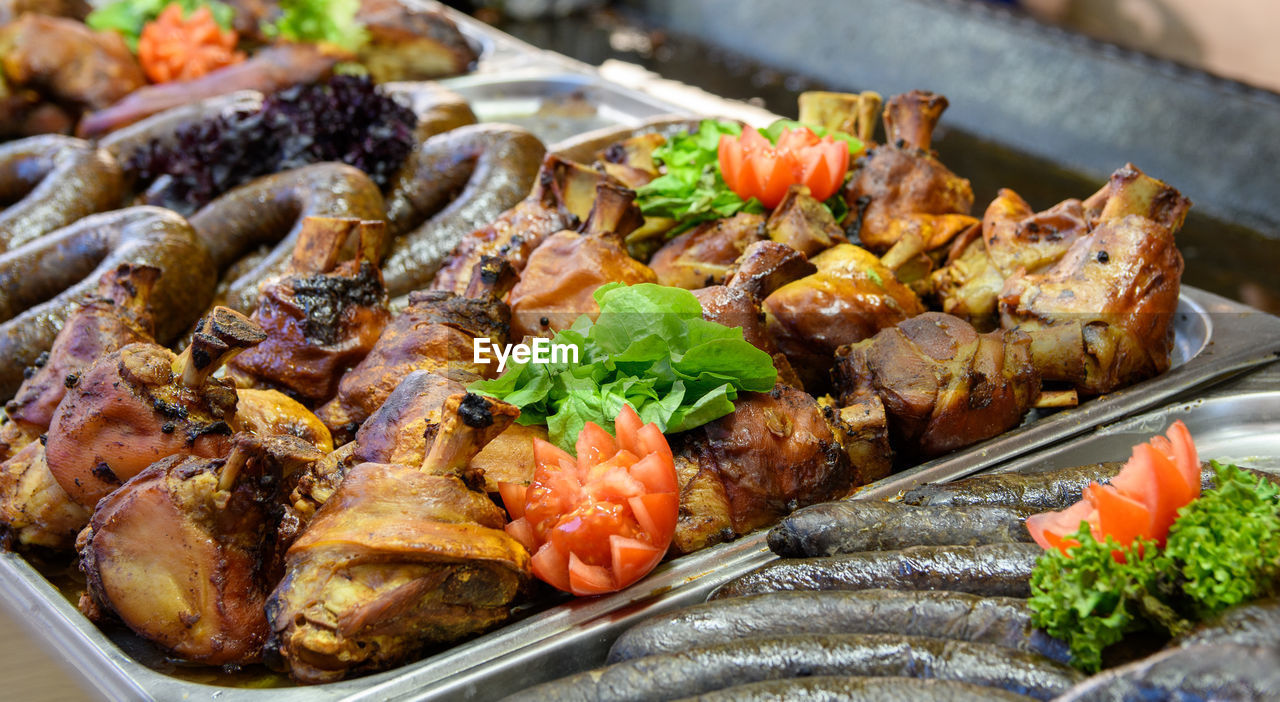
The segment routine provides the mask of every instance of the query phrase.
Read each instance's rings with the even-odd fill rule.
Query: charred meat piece
[[[529,578],[529,553],[503,531],[504,513],[484,494],[468,487],[476,478],[466,467],[487,441],[503,431],[519,412],[515,407],[469,394],[455,394],[446,401],[430,452],[421,466],[363,462],[348,471],[334,495],[323,504],[286,555],[287,574],[266,603],[271,626],[267,661],[304,683],[334,682],[350,673],[386,668],[411,658],[428,644],[450,642],[482,631],[506,619],[515,596]]]
[[[47,431],[56,408],[70,388],[78,384],[84,371],[98,359],[129,344],[154,341],[153,319],[148,305],[152,290],[160,274],[160,269],[147,265],[126,263],[107,273],[99,280],[97,294],[90,297],[66,320],[43,361],[21,385],[13,399],[4,406],[8,421],[0,429],[0,442],[8,446],[8,450],[0,450],[0,457],[11,455],[27,443]]]
[[[523,201],[501,215],[491,224],[463,238],[453,250],[431,282],[431,289],[450,291],[461,294],[469,287],[472,273],[484,256],[502,257],[518,274],[523,270],[532,252],[552,234],[575,226],[590,212],[597,185],[609,181],[606,177],[574,162],[550,154],[543,162],[533,189]]]
[[[716,600],[651,617],[628,630],[613,644],[608,660],[613,662],[749,637],[764,636],[853,633],[928,636],[995,645],[1036,654],[1060,662],[1068,662],[1070,652],[1064,642],[1051,638],[1035,626],[1025,600],[1002,597],[985,597],[957,592],[874,589],[854,591],[791,591]]]
[[[1030,575],[1044,549],[1032,543],[999,543],[976,546],[912,546],[900,550],[870,551],[811,558],[790,558],[773,561],[721,586],[712,594],[711,600],[790,590],[860,590],[884,587],[902,590],[934,590],[969,593],[983,596],[1030,597]]]
[[[847,243],[843,231],[829,211],[822,203],[810,196],[806,187],[797,185],[791,187],[782,201],[771,213],[765,225],[766,235],[774,241],[787,245],[806,256],[811,257],[839,243]]]
[[[1117,194],[1107,199],[1098,219],[1100,223],[1087,236],[1076,240],[1059,261],[1037,273],[1019,271],[1005,281],[999,300],[1002,327],[1041,333],[1048,341],[1033,347],[1035,362],[1046,380],[1071,382],[1081,394],[1094,395],[1110,392],[1169,370],[1173,345],[1172,319],[1178,304],[1183,261],[1173,239],[1191,203],[1175,190],[1144,175],[1130,164],[1113,175],[1109,188]],[[1130,214],[1133,200],[1147,201],[1146,214]],[[1147,197],[1134,197],[1134,189]]]
[[[610,282],[632,284],[657,282],[657,277],[650,268],[631,257],[624,245],[624,238],[642,222],[643,216],[634,204],[635,192],[607,183],[597,186],[595,202],[581,233],[567,230],[558,232],[545,240],[530,256],[527,265],[509,295],[512,317],[511,337],[519,340],[527,336],[552,336],[556,331],[570,327],[579,316],[585,314],[594,318],[600,310],[592,295],[600,286]]]
[[[424,370],[455,376],[465,382],[492,375],[496,367],[475,362],[475,339],[485,338],[498,347],[507,343],[511,309],[501,300],[514,283],[513,270],[503,259],[485,256],[477,264],[469,286],[461,295],[442,290],[411,292],[408,307],[389,323],[367,356],[341,379],[336,398],[319,409],[318,414],[342,443],[350,439],[358,427],[386,401],[396,387],[413,371]]]
[[[238,432],[249,432],[261,437],[280,436],[290,436],[306,441],[323,453],[332,452],[334,445],[330,431],[319,418],[299,402],[276,390],[248,389],[236,389],[237,403],[232,429]]]
[[[273,515],[283,477],[321,455],[303,441],[281,438],[267,439],[239,433],[225,459],[172,455],[147,468],[99,503],[89,526],[79,537],[80,566],[87,579],[87,594],[81,599],[81,610],[95,620],[111,613],[140,635],[183,659],[215,665],[258,662],[268,629],[263,605],[274,582],[263,566],[269,563],[274,527]]]
[[[925,309],[913,291],[898,281],[894,274],[869,252],[852,244],[841,244],[821,252],[811,260],[818,272],[779,288],[765,300],[768,331],[810,391],[821,391],[830,385],[829,373],[838,347],[871,337],[880,330],[922,313]]]
[[[0,538],[8,548],[38,546],[54,549],[70,549],[74,545],[76,536],[88,522],[91,512],[71,499],[54,478],[47,465],[44,445],[37,440],[28,444],[9,459],[0,464]]]
[[[863,247],[882,255],[905,237],[914,237],[921,251],[939,250],[958,234],[977,222],[968,215],[973,203],[973,194],[969,181],[957,176],[945,167],[930,150],[933,129],[948,103],[944,97],[923,91],[914,91],[890,98],[883,113],[888,143],[871,149],[855,163],[856,169],[846,193],[850,211],[844,223],[852,238],[855,232]]]
[[[648,263],[662,285],[692,289],[723,284],[733,265],[749,246],[763,239],[764,218],[758,214],[740,213],[731,217],[707,222],[673,238],[655,252]]]
[[[884,405],[892,445],[899,454],[923,458],[935,456],[997,435],[1017,425],[1039,396],[1041,380],[1031,361],[1031,338],[1017,331],[999,331],[979,335],[967,322],[945,314],[930,312],[912,318],[865,341],[840,349],[834,375],[842,406],[851,408],[873,395]]]
[[[768,541],[772,552],[785,557],[830,556],[839,554],[902,548],[920,545],[937,546],[1028,542],[1032,539],[1023,522],[1030,511],[1008,507],[979,505],[936,507],[918,506],[872,500],[849,500],[814,505],[798,511],[787,517],[770,531]]]
[[[356,20],[362,22],[369,34],[369,41],[360,48],[359,59],[377,83],[393,81],[421,81],[465,74],[479,57],[466,38],[439,5],[412,4],[396,0],[361,0]]]
[[[742,328],[745,340],[771,356],[781,382],[802,389],[803,385],[791,366],[786,356],[779,351],[772,337],[768,334],[764,323],[763,302],[775,289],[812,273],[817,269],[803,255],[785,245],[770,241],[761,241],[750,245],[729,271],[730,278],[726,284],[710,286],[693,291],[702,306],[704,319],[730,327]]]
[[[80,504],[89,507],[154,462],[174,454],[212,458],[224,457],[230,449],[231,427],[238,398],[230,382],[210,376],[233,355],[263,340],[265,333],[248,319],[226,308],[216,308],[202,320],[190,346],[180,356],[154,344],[131,344],[98,360],[86,370],[55,411],[48,434],[46,456],[50,470],[64,490]]]
[[[376,261],[385,237],[385,223],[344,218],[309,217],[304,220],[288,270],[282,277],[263,285],[252,319],[267,332],[266,340],[229,362],[229,375],[242,386],[281,389],[304,402],[319,404],[335,396],[342,374],[360,362],[374,346],[390,318],[386,293]],[[358,241],[354,258],[339,262],[344,245],[352,236]]]
[[[858,484],[859,475],[835,437],[826,412],[804,391],[780,384],[769,393],[745,393],[739,396],[732,414],[675,437],[673,449],[680,488],[680,512],[672,549],[683,554],[730,539],[771,523],[798,507],[843,497]]]

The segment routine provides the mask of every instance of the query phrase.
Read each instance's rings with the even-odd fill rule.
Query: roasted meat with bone
[[[739,213],[731,217],[704,223],[671,239],[654,253],[648,264],[657,277],[657,282],[662,285],[692,289],[723,284],[732,266],[750,245],[764,239],[764,218],[759,214]]]
[[[368,355],[341,379],[336,397],[317,412],[341,442],[350,439],[360,424],[380,407],[404,378],[414,371],[427,370],[456,375],[468,382],[495,375],[497,365],[478,363],[475,359],[475,340],[481,338],[496,346],[505,345],[508,339],[511,311],[502,298],[515,282],[514,272],[507,262],[497,257],[483,257],[477,264],[466,290],[461,294],[440,290],[410,293],[408,306],[389,323]]]
[[[930,311],[883,330],[871,338],[839,349],[834,374],[841,407],[872,416],[884,415],[892,445],[897,453],[914,458],[929,458],[997,435],[1018,425],[1039,395],[1041,381],[1031,358],[1031,338],[1023,332],[1001,330],[981,335],[963,319]]]
[[[829,386],[829,374],[836,350],[841,346],[868,338],[880,330],[923,312],[925,308],[912,290],[903,284],[870,252],[851,244],[840,244],[818,254],[810,260],[817,268],[817,272],[783,286],[769,296],[764,303],[768,331],[808,389],[820,392]]]
[[[0,458],[7,457],[48,430],[55,410],[69,389],[79,382],[81,374],[98,359],[131,343],[153,342],[154,327],[148,299],[161,271],[151,265],[123,264],[102,276],[95,295],[86,299],[66,321],[48,352],[19,388],[13,399],[4,406],[7,420],[0,429]]]
[[[977,220],[968,216],[973,203],[973,194],[969,181],[957,176],[944,166],[930,149],[934,129],[947,104],[945,97],[922,91],[912,91],[889,98],[883,115],[888,144],[872,148],[855,163],[856,169],[846,192],[850,210],[844,222],[848,231],[856,233],[863,246],[877,254],[883,254],[904,238],[914,239],[918,251],[940,250],[958,234],[976,224]]]
[[[830,212],[822,203],[811,196],[806,186],[794,185],[788,191],[785,197],[771,213],[765,225],[765,234],[772,240],[787,245],[805,255],[811,257],[837,244],[847,242],[843,231]]]
[[[90,510],[72,500],[54,478],[47,465],[44,444],[34,440],[0,465],[0,541],[7,549],[34,546],[61,550],[73,548],[77,535],[89,521]]]
[[[139,635],[155,643],[179,658],[214,665],[257,663],[269,631],[264,604],[280,573],[270,573],[280,486],[289,474],[321,456],[308,443],[286,437],[263,438],[250,434],[235,435],[229,454],[218,459],[175,454],[150,466],[100,502],[77,544],[88,590],[79,606],[92,619],[114,616]]]
[[[276,436],[291,436],[305,441],[326,454],[334,449],[332,434],[318,417],[299,402],[276,390],[237,388],[236,393],[237,401],[235,414],[231,426],[235,432],[249,432],[263,437]]]
[[[1131,215],[1141,215],[1175,231],[1181,224],[1186,208],[1177,192],[1165,184],[1142,173],[1130,165],[1120,171],[1101,189],[1086,200],[1068,199],[1042,212],[1034,212],[1029,204],[1012,190],[1002,189],[984,214],[980,235],[974,230],[954,241],[946,265],[933,273],[931,282],[932,294],[945,312],[967,319],[980,329],[989,330],[998,325],[998,300],[1005,281],[1019,273],[1036,274],[1058,262],[1075,243],[1101,225]]]
[[[571,161],[550,154],[544,160],[532,191],[523,201],[501,215],[490,225],[474,232],[460,241],[432,280],[430,288],[463,294],[470,284],[472,272],[485,256],[503,257],[517,274],[523,271],[532,252],[552,234],[576,226],[591,210],[597,186],[608,181],[607,177]]]
[[[1057,262],[1035,273],[1019,271],[1006,280],[999,301],[1002,327],[1029,331],[1037,338],[1032,350],[1034,361],[1046,380],[1069,382],[1081,394],[1092,395],[1110,392],[1164,372],[1170,367],[1173,342],[1172,320],[1177,308],[1184,261],[1174,242],[1174,233],[1180,226],[1191,203],[1173,189],[1129,166],[1114,174],[1108,187],[1111,193],[1088,236],[1077,239]],[[1141,204],[1142,213],[1132,213],[1134,201]]]
[[[503,431],[519,412],[515,407],[476,395],[458,393],[447,398],[428,454],[421,466],[363,462],[349,470],[335,493],[321,506],[287,554],[285,577],[268,600],[267,611],[271,625],[267,661],[305,683],[331,682],[353,673],[385,668],[408,660],[428,645],[452,642],[492,627],[509,617],[511,605],[529,577],[529,554],[503,531],[505,515],[483,492],[473,489],[479,477],[467,469],[470,461],[488,441]]]
[[[509,295],[512,315],[512,338],[521,339],[527,336],[551,336],[557,331],[570,327],[578,317],[585,314],[594,318],[600,310],[592,295],[605,283],[616,282],[628,285],[657,282],[657,277],[649,267],[631,257],[624,245],[624,238],[644,220],[634,203],[635,192],[607,182],[597,187],[595,202],[581,232],[565,230],[548,237],[530,256],[528,263]]]
[[[222,307],[215,309],[201,321],[191,343],[180,356],[156,344],[133,343],[97,360],[68,392],[53,415],[45,448],[49,468],[63,489],[82,506],[93,507],[103,497],[156,461],[175,454],[212,458],[224,457],[229,450],[237,398],[231,382],[210,376],[231,357],[265,338],[263,330],[242,315]]]
[[[306,403],[320,404],[335,396],[342,375],[365,358],[378,340],[390,318],[386,295],[376,258],[384,247],[385,223],[346,218],[308,217],[304,221],[288,268],[282,277],[263,284],[252,320],[263,328],[267,336],[261,343],[237,356],[228,365],[228,375],[243,387],[277,388]],[[344,245],[353,238],[357,243],[354,257],[341,261]]]

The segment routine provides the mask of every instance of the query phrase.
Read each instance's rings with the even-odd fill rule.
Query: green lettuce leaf
[[[115,31],[121,35],[130,49],[136,53],[138,40],[144,25],[154,20],[169,4],[179,4],[182,8],[185,17],[200,7],[208,6],[215,21],[223,29],[230,29],[234,20],[235,12],[231,6],[217,0],[116,0],[102,5],[90,13],[85,20],[88,26],[99,31]]]

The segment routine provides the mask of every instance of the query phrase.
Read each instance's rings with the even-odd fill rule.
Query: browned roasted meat
[[[84,0],[0,0],[0,24],[11,22],[26,13],[40,13],[48,16],[63,17],[79,20],[83,20],[93,8]]]
[[[279,436],[291,436],[306,441],[324,453],[332,452],[334,446],[331,433],[319,418],[299,402],[276,390],[250,389],[241,388],[236,390],[237,401],[235,414],[231,426],[235,432],[249,432],[262,437]]]
[[[761,306],[765,298],[780,286],[813,273],[816,269],[804,256],[788,246],[771,241],[760,241],[749,246],[732,270],[728,283],[695,290],[694,294],[702,305],[704,319],[730,327],[741,328],[746,341],[772,356],[780,382],[799,388],[804,388],[785,355],[780,352],[765,327]]]
[[[878,332],[873,338],[839,349],[834,374],[842,406],[874,416],[882,405],[893,447],[898,453],[915,458],[928,458],[989,438],[1016,426],[1038,397],[1041,379],[1031,361],[1031,340],[1025,333],[1003,330],[980,335],[965,320],[930,311]]]
[[[369,71],[374,80],[380,83],[391,81],[419,81],[463,74],[469,70],[479,56],[453,21],[447,17],[438,3],[407,3],[400,0],[361,0],[357,21],[362,22],[369,34],[369,41],[360,49],[359,60]]]
[[[531,253],[551,234],[575,226],[591,209],[597,185],[607,181],[606,177],[573,162],[549,154],[543,162],[533,189],[523,201],[503,214],[490,225],[474,232],[460,241],[431,282],[431,289],[463,293],[470,283],[471,272],[484,256],[499,256],[506,260],[517,273],[523,271]]]
[[[48,131],[69,132],[82,110],[104,108],[147,83],[142,70],[120,35],[110,31],[96,32],[76,19],[28,13],[0,26],[0,67],[3,77],[0,81],[0,136],[25,136]]]
[[[341,442],[349,440],[362,422],[378,409],[407,375],[418,370],[428,370],[453,375],[467,382],[496,374],[496,365],[476,363],[474,339],[487,338],[494,345],[507,343],[511,309],[501,300],[514,282],[514,274],[505,260],[486,256],[478,264],[470,285],[461,296],[447,291],[424,291],[410,294],[408,307],[389,324],[366,358],[342,378],[336,397],[318,410],[318,414]]]
[[[468,464],[481,447],[509,425],[519,411],[509,405],[470,394],[455,394],[446,400],[430,451],[421,466],[364,462],[352,468],[286,554],[287,574],[268,600],[267,611],[272,630],[267,645],[267,661],[305,683],[331,682],[350,673],[384,668],[407,660],[428,644],[450,642],[482,631],[508,618],[512,601],[529,576],[529,553],[503,531],[504,514],[484,493],[468,488]]]
[[[159,459],[175,454],[214,458],[227,455],[237,399],[231,382],[210,376],[234,354],[261,341],[266,335],[248,319],[226,308],[217,308],[203,319],[190,345],[180,356],[157,344],[133,343],[95,361],[68,392],[53,415],[47,438],[46,457],[50,469],[60,485],[78,503],[88,507]]]
[[[599,309],[592,295],[604,283],[617,282],[629,285],[657,281],[652,270],[630,256],[624,245],[624,238],[639,225],[643,218],[634,202],[635,192],[606,182],[597,187],[595,203],[581,233],[567,230],[559,232],[546,239],[529,257],[528,263],[509,296],[512,316],[511,337],[519,340],[527,336],[551,336],[556,331],[568,328],[581,315],[597,316]]]
[[[273,511],[284,476],[321,455],[306,443],[282,437],[264,439],[251,434],[237,434],[225,459],[174,455],[153,464],[103,500],[77,543],[87,588],[79,607],[93,619],[111,613],[141,636],[161,646],[179,658],[213,665],[244,664],[258,662],[268,631],[264,602],[275,581],[265,568],[271,561],[274,527]]]
[[[764,218],[758,214],[740,213],[729,218],[707,222],[673,238],[655,252],[648,264],[657,276],[657,282],[663,285],[693,289],[722,284],[734,263],[750,245],[764,239]]]
[[[76,536],[89,521],[90,511],[72,500],[53,477],[46,462],[44,444],[34,440],[0,465],[0,540],[5,547],[38,546],[54,549],[69,549],[74,545]]]
[[[787,245],[805,255],[811,257],[837,244],[847,242],[844,233],[828,209],[810,195],[806,187],[797,185],[792,187],[779,205],[771,213],[766,224],[766,233],[770,239]]]
[[[371,351],[390,318],[386,295],[376,261],[385,237],[385,223],[343,218],[311,217],[305,219],[288,269],[283,276],[262,286],[253,320],[267,332],[265,341],[239,355],[228,364],[229,375],[242,387],[278,388],[306,403],[319,404],[335,396],[342,374],[360,362]],[[358,241],[354,258],[339,262],[345,244],[352,237]]]
[[[968,215],[973,202],[973,194],[969,181],[958,177],[944,166],[930,150],[932,133],[947,104],[945,97],[922,91],[913,91],[890,98],[883,114],[888,143],[871,149],[858,161],[846,195],[851,210],[845,221],[846,229],[857,234],[863,247],[882,255],[906,236],[917,238],[920,251],[941,249],[955,236],[978,221]]]
[[[160,273],[157,267],[139,264],[122,264],[100,278],[96,295],[87,299],[66,321],[50,349],[19,388],[14,398],[5,405],[6,423],[0,427],[0,461],[47,431],[56,408],[69,388],[77,384],[82,373],[96,360],[131,343],[153,341],[153,320],[148,306],[150,295]]]
[[[873,255],[864,249],[850,244],[841,244],[820,253],[811,260],[818,270],[814,274],[783,286],[765,300],[768,331],[809,390],[820,391],[829,386],[829,374],[837,347],[870,337],[878,331],[924,311],[924,307],[911,289],[904,285]]]
[[[1177,308],[1183,261],[1173,239],[1191,203],[1174,189],[1128,165],[1114,174],[1107,189],[1085,202],[1086,216],[1099,222],[1086,237],[1079,237],[1057,262],[1035,273],[1017,272],[1006,280],[1000,296],[1001,325],[1032,332],[1037,339],[1031,350],[1036,364],[1046,380],[1067,381],[1083,394],[1104,394],[1163,372],[1170,367],[1173,344],[1172,318]]]
[[[798,96],[799,121],[823,127],[829,131],[837,131],[855,136],[865,143],[869,143],[873,135],[878,114],[883,102],[881,96],[873,91],[865,91],[858,94],[817,91],[807,91]]]
[[[680,487],[680,513],[672,548],[676,553],[687,553],[734,537],[771,523],[800,506],[842,498],[854,487],[865,482],[837,441],[826,412],[805,392],[779,383],[771,393],[745,393],[738,398],[734,413],[674,438],[673,448]]]

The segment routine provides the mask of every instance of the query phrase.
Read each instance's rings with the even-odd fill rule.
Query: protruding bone
[[[201,320],[190,345],[179,355],[173,366],[174,374],[180,376],[182,385],[191,388],[199,388],[203,386],[211,374],[240,352],[261,342],[267,337],[265,331],[245,316],[226,307],[219,306]]]
[[[888,143],[894,144],[901,140],[907,146],[927,151],[931,148],[932,134],[942,114],[948,106],[948,101],[944,96],[925,91],[914,90],[907,93],[896,95],[889,99],[884,112],[885,127]]]

